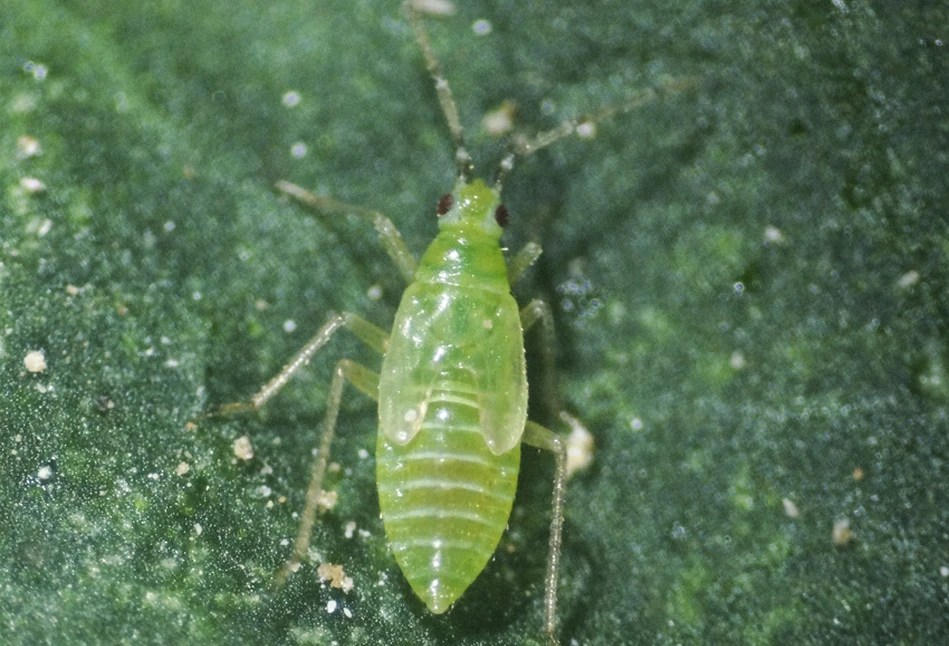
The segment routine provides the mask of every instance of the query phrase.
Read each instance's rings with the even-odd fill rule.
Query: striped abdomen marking
[[[377,444],[377,480],[381,512],[387,535],[396,560],[413,590],[434,614],[444,612],[468,587],[483,569],[495,550],[508,521],[516,488],[520,455],[520,445],[500,456],[491,453],[482,435],[476,393],[456,382],[431,391],[422,427],[414,439],[404,446],[395,445],[380,432]]]

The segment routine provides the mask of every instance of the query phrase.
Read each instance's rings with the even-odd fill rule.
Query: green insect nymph
[[[527,417],[527,385],[520,314],[508,284],[507,269],[498,241],[501,231],[494,214],[500,205],[498,193],[477,180],[455,189],[452,209],[440,217],[440,232],[422,258],[413,282],[402,296],[380,375],[379,390],[380,431],[377,444],[377,483],[383,522],[395,558],[413,589],[433,613],[443,613],[463,593],[483,569],[494,552],[510,516],[519,471],[520,443]]]
[[[643,91],[625,102],[512,143],[491,187],[479,179],[468,180],[473,170],[455,103],[414,2],[404,4],[454,142],[458,178],[453,192],[442,197],[436,207],[440,231],[419,262],[407,248],[393,223],[381,213],[316,195],[290,182],[277,182],[278,190],[320,213],[351,214],[371,222],[391,259],[407,284],[390,334],[354,313],[334,314],[285,367],[249,401],[220,406],[221,413],[260,409],[342,328],[347,329],[383,357],[380,374],[348,359],[338,360],[328,394],[323,431],[292,554],[276,578],[280,584],[307,559],[311,531],[317,515],[344,387],[347,382],[378,402],[377,483],[382,518],[393,555],[413,590],[433,613],[444,613],[463,594],[489,561],[509,520],[518,477],[522,442],[552,452],[556,458],[544,600],[544,632],[549,643],[556,644],[556,603],[567,467],[566,443],[559,435],[527,419],[528,386],[526,377],[523,335],[536,325],[543,338],[545,373],[552,373],[553,318],[548,304],[536,299],[520,309],[511,294],[511,287],[542,252],[534,242],[505,259],[499,241],[509,214],[500,201],[501,178],[512,169],[515,157],[524,157],[576,131],[580,123],[596,121],[657,97],[656,90]],[[562,410],[559,417],[577,429],[580,423]]]

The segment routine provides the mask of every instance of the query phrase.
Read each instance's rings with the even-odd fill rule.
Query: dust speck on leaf
[[[798,508],[796,504],[788,498],[783,498],[782,503],[785,514],[790,518],[797,518],[800,513]]]
[[[233,448],[234,454],[238,459],[247,460],[253,458],[254,454],[253,448],[249,439],[247,436],[242,436],[233,441]]]
[[[38,193],[46,190],[46,184],[37,178],[31,177],[25,177],[20,180],[20,186],[29,193]]]
[[[43,351],[31,351],[24,357],[24,365],[28,372],[35,373],[45,372],[47,365]]]
[[[833,526],[832,535],[833,543],[840,548],[848,545],[853,541],[853,533],[850,527],[850,523],[848,519],[844,518],[836,521]]]
[[[343,590],[345,594],[353,589],[354,585],[352,578],[346,575],[342,565],[324,562],[320,564],[317,570],[317,574],[321,582],[328,582],[331,587]]]

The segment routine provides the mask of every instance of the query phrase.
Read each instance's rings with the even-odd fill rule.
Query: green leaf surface
[[[559,383],[567,405],[596,437],[594,463],[569,483],[559,619],[563,644],[937,644],[949,636],[949,300],[949,127],[944,90],[949,79],[948,11],[942,3],[826,2],[556,2],[464,2],[454,16],[427,19],[480,170],[490,175],[504,146],[480,127],[482,116],[512,101],[518,131],[535,132],[674,79],[695,79],[695,87],[596,125],[595,137],[568,139],[519,163],[505,183],[512,249],[537,239],[546,251],[516,295],[548,299],[557,310]],[[372,353],[341,334],[262,413],[223,419],[201,413],[255,393],[334,311],[354,311],[388,328],[402,288],[371,227],[350,217],[308,215],[273,190],[278,178],[389,214],[416,253],[434,233],[434,204],[453,185],[452,147],[417,46],[397,2],[196,0],[135,2],[2,2],[0,44],[0,644],[540,644],[552,460],[528,448],[511,526],[493,562],[449,613],[433,617],[412,594],[387,550],[374,487],[374,404],[351,389],[345,396],[330,482],[341,502],[316,525],[310,562],[279,591],[271,585],[296,530],[333,364],[343,355],[377,367]],[[340,563],[355,584],[348,594],[319,583],[314,565]],[[233,443],[246,436],[254,457],[237,456]],[[551,413],[536,396],[532,416],[550,422]]]

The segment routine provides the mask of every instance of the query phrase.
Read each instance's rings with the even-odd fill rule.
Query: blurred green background
[[[549,299],[557,312],[559,378],[565,401],[596,437],[594,463],[569,483],[559,632],[564,644],[935,644],[949,636],[949,299],[949,162],[949,11],[943,3],[829,2],[460,2],[455,16],[427,20],[460,107],[477,165],[488,174],[504,147],[480,128],[481,117],[510,101],[519,131],[534,132],[671,79],[695,76],[697,87],[598,125],[594,139],[569,139],[520,163],[506,183],[511,248],[537,239],[546,251],[516,295]],[[433,205],[453,183],[452,149],[420,56],[398,2],[197,0],[138,3],[5,0],[0,13],[0,642],[6,644],[540,644],[551,460],[529,448],[511,526],[493,562],[450,613],[435,618],[414,598],[387,551],[374,489],[374,403],[351,390],[345,398],[331,483],[341,500],[314,531],[314,557],[342,565],[356,586],[348,595],[320,584],[310,565],[276,593],[270,586],[296,529],[333,363],[344,354],[375,367],[379,359],[342,334],[261,414],[188,423],[218,403],[249,397],[334,311],[351,310],[388,327],[402,288],[370,227],[351,218],[307,215],[271,189],[280,177],[389,214],[417,253],[434,233]],[[235,457],[233,443],[245,435],[254,449],[250,460]],[[42,351],[46,370],[29,373],[24,359]],[[539,395],[532,416],[551,418]]]

